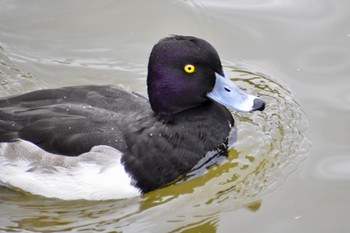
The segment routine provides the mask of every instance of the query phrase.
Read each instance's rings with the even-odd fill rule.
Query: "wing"
[[[94,145],[107,145],[115,147],[122,151],[126,147],[123,138],[123,131],[129,115],[139,111],[149,110],[149,104],[147,99],[135,93],[127,91],[121,88],[113,86],[78,86],[57,89],[45,90],[41,90],[17,96],[0,99],[0,142],[6,142],[20,138],[34,143],[49,152],[67,155],[77,155],[89,151]]]

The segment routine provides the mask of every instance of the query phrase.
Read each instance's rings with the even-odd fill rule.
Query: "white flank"
[[[122,152],[108,146],[95,146],[88,152],[76,157],[70,157],[49,153],[43,150],[30,142],[22,140],[8,143],[0,143],[0,184],[16,187],[28,192],[42,196],[67,200],[83,199],[90,200],[103,200],[128,198],[140,195],[140,190],[133,186],[131,177],[126,172],[121,163]]]

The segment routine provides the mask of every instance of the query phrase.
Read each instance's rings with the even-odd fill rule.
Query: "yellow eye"
[[[195,66],[191,64],[188,64],[184,66],[184,70],[186,73],[190,73],[190,74],[194,72],[195,72]]]

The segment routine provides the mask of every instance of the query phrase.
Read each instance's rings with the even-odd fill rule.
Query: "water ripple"
[[[235,67],[228,67],[226,74],[230,77],[241,87],[254,94],[261,96],[267,103],[267,109],[263,112],[251,114],[233,113],[235,118],[238,131],[238,138],[226,161],[219,165],[211,167],[203,176],[153,192],[144,196],[141,206],[142,211],[134,214],[137,219],[162,219],[162,222],[171,222],[174,229],[184,222],[198,222],[220,211],[235,209],[253,202],[266,193],[275,189],[290,175],[307,156],[311,143],[305,136],[308,125],[307,118],[291,92],[281,84],[263,74]],[[140,229],[146,230],[147,227],[139,225]],[[123,219],[122,222],[127,222],[131,219]],[[137,226],[134,222],[133,229]],[[122,229],[132,229],[126,227]]]
[[[26,92],[30,90],[43,88],[44,86],[33,74],[26,70],[22,67],[20,67],[11,60],[8,57],[4,48],[3,49],[0,44],[0,97],[10,95]]]
[[[260,96],[268,103],[264,112],[256,112],[252,114],[233,113],[238,131],[237,141],[230,151],[227,159],[221,164],[211,166],[208,171],[201,176],[151,192],[141,197],[132,199],[106,202],[67,201],[52,200],[21,193],[15,193],[4,190],[0,192],[1,198],[7,205],[7,217],[11,222],[0,221],[1,225],[7,230],[24,229],[34,231],[94,231],[119,230],[125,232],[144,232],[156,228],[160,232],[167,232],[174,229],[178,230],[189,223],[201,222],[212,217],[219,212],[230,210],[246,206],[253,210],[257,210],[260,205],[259,200],[265,193],[270,192],[282,184],[285,179],[291,174],[306,157],[310,147],[310,141],[305,137],[305,132],[308,127],[307,118],[291,92],[281,84],[263,74],[245,69],[229,66],[226,70],[226,74],[230,77],[241,87],[249,92]],[[329,169],[345,171],[347,166],[337,163],[330,165]],[[12,207],[21,208],[21,216],[15,210],[16,216],[10,215]],[[167,223],[158,226],[157,222]]]

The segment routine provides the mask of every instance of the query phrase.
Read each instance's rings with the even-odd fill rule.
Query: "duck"
[[[149,57],[147,79],[148,98],[121,86],[109,85],[86,85],[37,90],[23,94],[0,98],[0,183],[1,187],[18,189],[35,195],[66,200],[75,200],[79,199],[96,200],[122,199],[136,197],[171,184],[185,174],[190,172],[210,153],[222,153],[229,148],[228,138],[235,125],[230,110],[248,112],[265,110],[265,103],[261,98],[246,93],[225,76],[219,55],[213,46],[206,40],[192,36],[173,35],[164,38],[154,45]]]

